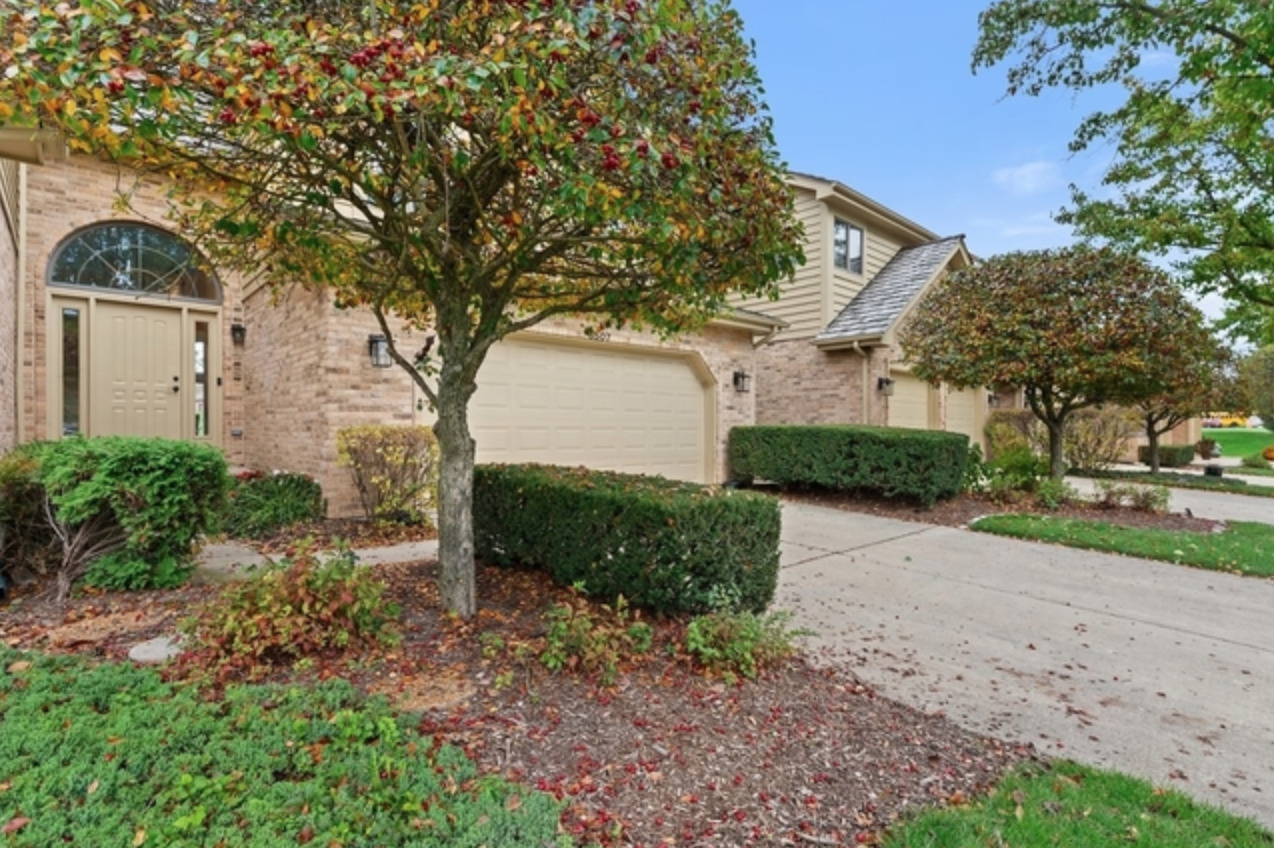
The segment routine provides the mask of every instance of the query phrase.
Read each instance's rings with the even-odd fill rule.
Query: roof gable
[[[954,236],[900,250],[813,341],[819,345],[881,338],[889,331],[956,254],[964,251],[963,236]]]

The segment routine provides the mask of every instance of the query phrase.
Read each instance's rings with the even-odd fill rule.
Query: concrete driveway
[[[783,566],[776,606],[794,610],[797,622],[820,633],[813,643],[833,660],[846,662],[883,694],[927,711],[940,711],[967,727],[1006,739],[1032,742],[1044,753],[1123,770],[1178,789],[1274,826],[1274,582],[989,536],[964,531],[789,503],[784,505]]]
[[[1274,524],[1274,497],[1263,497],[1178,488],[1170,488],[1169,509],[1174,512],[1183,512],[1188,509],[1194,516],[1227,521],[1250,521]],[[1090,496],[1097,491],[1097,482],[1091,478],[1077,477],[1067,477],[1065,481],[1074,486],[1082,495]],[[1268,485],[1262,482],[1248,485],[1263,486]]]

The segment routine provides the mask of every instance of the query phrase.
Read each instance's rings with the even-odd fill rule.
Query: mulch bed
[[[1175,513],[1158,513],[1126,507],[1112,508],[1088,504],[1073,504],[1051,511],[1029,500],[1013,503],[998,503],[983,494],[966,494],[925,507],[904,501],[863,494],[816,490],[802,491],[790,490],[782,493],[782,497],[793,501],[915,522],[961,527],[980,517],[1005,513],[1024,513],[1100,521],[1134,527],[1211,533],[1222,526],[1222,522]]]
[[[876,843],[883,828],[920,807],[961,802],[990,786],[1010,764],[1034,752],[969,733],[939,715],[924,714],[880,697],[849,671],[803,658],[736,686],[705,675],[675,651],[685,624],[670,620],[655,621],[655,651],[627,662],[612,688],[579,673],[548,673],[532,656],[516,652],[519,644],[535,650],[544,644],[543,611],[569,597],[539,572],[478,567],[479,614],[468,624],[441,614],[434,561],[379,567],[403,613],[403,644],[374,655],[324,658],[304,672],[278,671],[270,679],[299,681],[341,675],[421,716],[421,729],[463,746],[482,767],[555,794],[569,802],[561,824],[583,844],[640,846],[855,845]],[[122,660],[135,642],[172,632],[176,618],[217,591],[214,586],[144,593],[80,595],[58,609],[48,597],[25,595],[0,612],[0,640],[12,646]],[[484,652],[479,634],[498,634],[503,648]]]
[[[352,519],[325,519],[321,521],[302,523],[283,528],[261,539],[236,539],[264,554],[283,553],[300,540],[309,539],[320,549],[331,548],[339,540],[354,548],[387,546],[406,542],[430,540],[437,538],[437,530],[428,524],[410,525],[350,518]]]

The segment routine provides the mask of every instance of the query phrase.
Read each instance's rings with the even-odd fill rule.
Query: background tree
[[[1274,313],[1274,128],[1274,34],[1265,2],[1200,2],[1196,0],[998,0],[980,15],[980,36],[973,55],[974,71],[1009,61],[1007,93],[1036,95],[1053,86],[1078,90],[1110,83],[1123,87],[1125,96],[1119,107],[1090,115],[1079,126],[1070,147],[1078,152],[1100,141],[1113,143],[1115,157],[1104,178],[1114,197],[1096,197],[1072,186],[1072,206],[1057,217],[1086,234],[1140,254],[1172,256],[1187,283],[1200,292],[1218,291],[1239,304],[1229,321],[1233,330],[1257,341],[1270,328]]]
[[[932,383],[945,382],[959,389],[996,385],[1021,386],[1030,409],[1048,430],[1050,474],[1059,480],[1065,473],[1064,432],[1068,417],[1076,410],[1108,402],[1136,403],[1147,393],[1147,375],[1173,353],[1177,337],[1198,316],[1164,272],[1151,268],[1139,259],[1108,249],[1080,247],[999,255],[954,274],[930,289],[906,324],[901,337],[902,351],[918,377]]]
[[[1218,343],[1205,326],[1202,314],[1191,307],[1187,311],[1190,320],[1183,321],[1174,344],[1157,363],[1145,372],[1145,384],[1140,391],[1144,396],[1136,406],[1147,439],[1151,473],[1160,471],[1159,447],[1160,438],[1180,425],[1211,410],[1225,408],[1227,401],[1233,398],[1233,362],[1228,349]]]
[[[1263,428],[1274,432],[1274,344],[1254,352],[1241,361],[1238,371],[1242,397],[1248,407],[1244,410],[1260,417]]]
[[[466,617],[475,611],[471,502],[474,449],[466,409],[487,351],[501,338],[558,314],[584,315],[592,328],[634,323],[666,334],[695,326],[722,308],[731,291],[764,296],[800,262],[800,237],[742,23],[724,0],[370,0],[358,3],[234,0],[95,0],[52,6],[0,0],[4,39],[0,49],[0,120],[39,121],[62,129],[74,147],[172,176],[179,219],[218,258],[282,284],[334,286],[340,304],[370,307],[391,342],[391,353],[436,409],[441,462],[439,528],[444,605]],[[391,332],[393,315],[436,332],[436,348],[422,366]]]

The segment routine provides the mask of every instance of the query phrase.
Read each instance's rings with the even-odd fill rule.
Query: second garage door
[[[894,393],[888,400],[888,426],[928,430],[931,426],[931,393],[929,385],[923,381],[906,373],[896,371],[892,373]]]
[[[586,345],[520,338],[506,340],[493,347],[478,377],[478,390],[469,408],[478,462],[532,462],[589,467],[626,472],[660,474],[670,478],[703,482],[709,477],[708,388],[688,358],[597,344]]]

